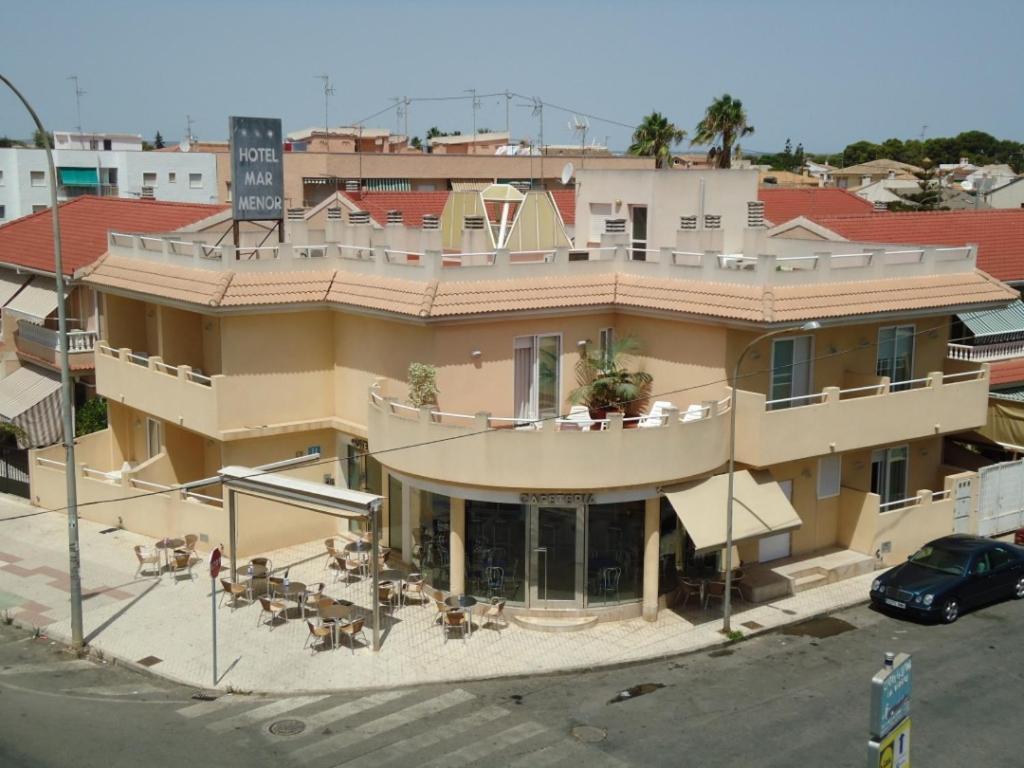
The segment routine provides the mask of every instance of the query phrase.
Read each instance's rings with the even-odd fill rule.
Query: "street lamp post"
[[[69,586],[71,611],[70,622],[73,648],[80,649],[83,644],[82,599],[81,588],[80,563],[74,447],[74,423],[72,407],[63,268],[55,167],[49,136],[37,114],[27,100],[8,78],[0,73],[0,79],[19,99],[30,114],[42,138],[47,158],[49,177],[57,299],[61,378],[61,406],[66,454],[65,469],[67,493],[67,516],[69,551]]]
[[[760,342],[770,338],[795,331],[811,331],[822,327],[818,321],[810,321],[798,327],[778,329],[758,336],[745,346],[736,361],[730,383],[731,388],[730,401],[730,447],[728,469],[726,517],[725,566],[725,591],[723,603],[723,632],[727,633],[731,631],[732,550],[733,546],[733,506],[735,463],[737,384],[740,367],[746,354]]]

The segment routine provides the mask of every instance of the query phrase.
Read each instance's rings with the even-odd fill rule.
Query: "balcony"
[[[898,383],[898,392],[884,377],[876,383],[848,388],[826,387],[822,392],[798,398],[770,401],[762,394],[740,390],[737,394],[736,460],[755,467],[764,467],[788,461],[905,441],[980,427],[987,421],[988,366],[979,369],[947,374],[935,371],[922,378]]]
[[[991,362],[1015,358],[1024,356],[1024,339],[999,343],[970,345],[951,343],[947,344],[947,358],[954,360],[972,362]]]
[[[577,424],[564,419],[533,421],[494,417],[486,413],[471,415],[418,409],[395,401],[371,390],[367,425],[371,451],[383,452],[382,461],[397,472],[453,484],[521,490],[590,492],[594,490],[660,484],[711,472],[722,466],[727,458],[728,440],[727,401],[703,403],[699,414],[667,410],[664,417],[654,420],[624,419],[613,414],[608,420],[596,420],[588,431],[582,431]]]
[[[57,331],[25,320],[19,320],[15,336],[15,342],[18,353],[54,369],[58,369],[60,365],[59,335]],[[69,367],[74,371],[91,370],[94,366],[94,352],[98,336],[92,331],[73,330],[68,332]]]
[[[81,196],[90,195],[108,197],[116,197],[120,194],[118,185],[106,184],[98,185],[63,185],[58,187],[58,197],[62,200],[68,200]]]
[[[159,358],[125,349],[114,349],[101,340],[96,346],[95,364],[98,394],[137,409],[161,419],[211,437],[220,438],[221,434],[218,420],[218,405],[223,376],[206,376],[196,372],[189,366],[170,366]]]

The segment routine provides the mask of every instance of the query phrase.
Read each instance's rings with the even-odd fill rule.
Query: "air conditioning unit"
[[[142,186],[140,194],[141,199],[148,199],[150,200],[155,199],[154,187],[150,186]]]

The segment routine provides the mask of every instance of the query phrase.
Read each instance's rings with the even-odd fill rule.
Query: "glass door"
[[[871,492],[879,495],[880,499],[881,511],[886,511],[885,506],[907,498],[908,446],[875,450],[872,455],[871,480]]]
[[[801,336],[774,340],[772,352],[772,367],[769,400],[782,402],[772,402],[771,409],[786,408],[806,404],[811,401],[805,397],[811,393],[812,379],[812,365],[813,345],[811,336]]]
[[[915,325],[884,327],[879,330],[876,366],[876,375],[890,377],[890,391],[896,391],[908,388],[907,384],[900,384],[913,378]]]
[[[561,335],[554,334],[533,336],[517,337],[514,342],[514,390],[516,418],[526,421],[559,416],[560,385]]]
[[[583,541],[581,536],[583,511],[583,506],[533,506],[531,519],[530,607],[547,608],[573,608],[582,607],[583,595],[582,560]]]
[[[646,260],[646,252],[648,240],[647,228],[648,220],[647,216],[648,210],[646,206],[630,206],[631,215],[632,255],[632,259],[642,261]]]

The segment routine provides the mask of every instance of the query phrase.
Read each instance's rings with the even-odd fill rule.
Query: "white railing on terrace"
[[[488,413],[468,414],[435,410],[426,410],[384,397],[377,392],[371,390],[370,397],[373,404],[397,416],[411,420],[418,420],[422,413],[428,412],[431,420],[441,425],[475,427],[481,431],[512,428],[521,431],[539,431],[551,424],[556,431],[589,431],[594,432],[615,429],[618,425],[641,428],[667,426],[671,417],[669,412],[628,417],[614,415],[608,418],[592,418],[585,415],[575,419],[564,416],[537,419],[513,417],[496,417]],[[685,411],[677,411],[677,420],[683,424],[702,420],[714,415],[721,415],[729,411],[730,401],[727,397],[718,401],[710,401],[700,405],[692,405]]]
[[[669,277],[751,284],[783,284],[905,277],[974,270],[974,247],[914,247],[842,242],[770,239],[755,247],[777,253],[729,253],[692,247],[686,237],[694,233],[681,231],[678,245],[656,248],[633,248],[627,234],[603,235],[599,246],[515,251],[504,249],[463,252],[443,252],[439,231],[397,227],[381,230],[350,228],[336,230],[329,227],[326,234],[340,239],[323,243],[283,243],[255,246],[216,245],[199,241],[182,241],[179,236],[142,236],[113,232],[109,234],[110,252],[203,268],[223,270],[290,270],[334,268],[423,279],[488,279],[542,275],[583,275],[617,270],[653,277]]]
[[[96,346],[96,351],[99,355],[115,359],[123,359],[129,362],[172,377],[181,378],[201,386],[212,387],[213,383],[213,378],[193,369],[189,366],[177,366],[165,363],[159,357],[151,356],[145,352],[138,352],[114,348],[100,340]]]
[[[21,339],[40,345],[48,349],[59,350],[59,335],[57,331],[26,321],[19,321],[17,333]],[[98,335],[93,331],[71,330],[68,334],[68,351],[72,353],[85,352],[90,352],[94,350]]]
[[[986,362],[1007,359],[1024,356],[1024,339],[991,344],[980,343],[976,345],[970,345],[951,343],[947,344],[947,357],[951,359],[974,362]]]
[[[931,385],[932,377],[914,378],[891,383],[887,380],[875,384],[835,390],[830,393],[838,400],[848,399],[852,396],[871,391],[875,394],[886,394],[913,389],[923,388]],[[779,398],[765,401],[765,409],[780,410],[777,406],[797,407],[825,402],[829,397],[831,388],[825,391],[786,398]],[[980,380],[986,375],[983,369],[976,370],[941,374],[941,383],[945,384],[955,380],[967,379]]]
[[[63,470],[66,466],[65,462],[54,460],[39,456],[36,456],[36,464],[39,466],[43,466],[55,468]]]
[[[921,501],[919,495],[902,499],[879,503],[879,512],[890,512],[919,505]]]
[[[107,472],[91,468],[87,466],[82,466],[82,471],[84,476],[103,480],[109,482],[119,483],[121,479],[121,472]]]

